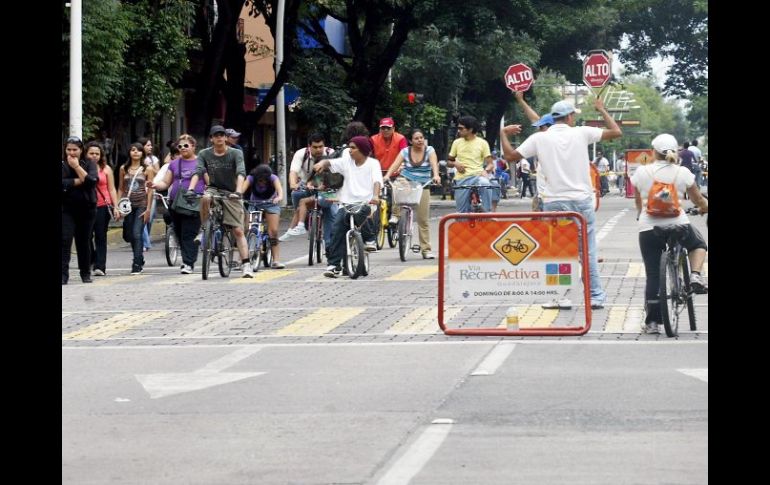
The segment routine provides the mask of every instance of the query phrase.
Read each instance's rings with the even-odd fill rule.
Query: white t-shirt
[[[702,157],[702,153],[700,149],[696,146],[691,146],[687,148],[693,153],[695,157],[695,161],[700,161]]]
[[[598,162],[597,165],[597,169],[598,169],[600,173],[609,171],[609,162],[605,157],[601,157]]]
[[[168,171],[170,164],[171,159],[170,161],[169,159],[169,163],[164,164],[153,179],[153,184],[157,184],[165,179],[165,176]]]
[[[545,202],[565,200],[584,200],[595,196],[589,173],[588,145],[601,140],[602,128],[584,126],[580,127],[570,127],[564,123],[557,123],[544,132],[538,132],[528,137],[516,150],[525,158],[537,156],[539,161],[539,173],[545,176],[545,183],[543,198]]]
[[[521,160],[520,160],[518,164],[520,169],[523,174],[529,174],[531,171],[529,162],[525,158]]]
[[[300,180],[304,182],[308,176],[309,170],[311,170],[315,164],[314,160],[311,156],[309,161],[305,159],[309,150],[307,147],[296,151],[295,153],[290,166],[290,171],[295,172]],[[328,147],[325,147],[323,155],[330,155],[334,150]],[[309,169],[308,166],[308,161],[309,163]]]
[[[678,217],[652,217],[646,211],[648,194],[653,184],[653,173],[655,180],[665,183],[673,183],[676,176],[675,186],[681,207],[686,189],[694,184],[695,177],[687,168],[664,161],[657,161],[652,164],[641,166],[636,170],[630,181],[639,192],[642,200],[642,210],[639,217],[639,232],[652,230],[653,226],[665,226],[677,224],[690,224],[689,219],[682,208]]]
[[[342,156],[344,157],[331,159],[330,172],[337,173],[344,175],[344,183],[341,189],[337,193],[340,202],[349,204],[359,202],[368,201],[374,198],[373,188],[375,182],[379,182],[381,188],[383,181],[380,163],[375,158],[368,157],[362,166],[357,166],[351,158]]]

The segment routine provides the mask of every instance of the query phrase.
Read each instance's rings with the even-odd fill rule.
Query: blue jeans
[[[331,247],[332,239],[332,228],[334,219],[339,209],[339,205],[321,197],[319,200],[319,206],[321,209],[322,216],[323,234],[324,245],[328,252]]]
[[[146,223],[143,227],[142,239],[143,247],[148,249],[151,248],[151,238],[150,236],[153,223],[156,213],[156,200],[154,197],[151,206],[150,218],[147,224]]]
[[[469,213],[471,209],[470,195],[471,189],[461,189],[461,187],[468,185],[491,185],[487,178],[479,176],[472,176],[459,180],[455,179],[456,185],[454,191],[454,195],[457,212],[462,213]],[[492,196],[490,189],[479,189],[479,194],[482,205],[485,212],[490,212]]]
[[[291,198],[292,204],[295,210],[298,208],[300,200],[304,198],[309,197],[312,195],[309,191],[303,188],[292,190],[291,194]]]
[[[559,201],[545,202],[543,205],[543,211],[572,211],[577,212],[583,215],[587,222],[588,250],[589,252],[588,259],[590,279],[590,285],[591,303],[595,304],[599,303],[603,304],[606,298],[606,294],[602,287],[599,275],[596,239],[596,220],[594,208],[594,199],[590,197],[581,201]],[[579,231],[579,250],[582,255],[582,243]],[[583,264],[585,264],[585,258],[583,258]]]

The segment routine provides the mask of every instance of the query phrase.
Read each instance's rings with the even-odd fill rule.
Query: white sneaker
[[[290,232],[292,236],[298,236],[302,235],[307,234],[307,231],[304,225],[305,224],[298,224],[298,225],[288,231],[289,232]]]
[[[242,265],[243,278],[252,278],[255,276],[254,275],[251,264],[247,262]]]
[[[102,270],[98,269],[96,269],[93,271],[93,275],[96,276],[105,276],[105,274]]]
[[[284,242],[288,241],[293,235],[292,233],[292,229],[289,229],[288,231],[278,238],[280,240],[278,241]]]
[[[193,271],[191,266],[189,266],[185,264],[184,263],[181,267],[181,274],[192,274]]]
[[[390,225],[394,225],[398,224],[398,218],[395,216],[391,216],[390,220],[389,218],[389,223]]]
[[[572,303],[570,299],[566,298],[563,298],[558,300],[554,299],[548,302],[541,305],[543,309],[572,309]]]
[[[364,246],[365,251],[370,252],[375,252],[377,251],[376,242],[374,241],[369,241],[364,243],[365,248]]]

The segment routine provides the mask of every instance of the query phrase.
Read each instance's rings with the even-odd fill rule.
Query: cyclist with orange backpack
[[[635,200],[639,225],[639,243],[645,267],[646,275],[645,301],[646,315],[645,323],[642,329],[645,333],[658,333],[658,324],[661,320],[658,296],[660,275],[660,260],[666,241],[654,233],[653,228],[659,226],[683,225],[687,227],[688,233],[682,244],[688,251],[689,262],[692,269],[691,284],[694,293],[707,293],[708,288],[700,273],[705,259],[708,248],[703,237],[691,224],[685,212],[680,205],[680,200],[686,192],[704,215],[708,210],[708,202],[701,194],[693,175],[688,169],[677,164],[678,156],[678,143],[671,134],[661,134],[651,141],[656,156],[653,163],[639,167],[629,181],[635,186]]]

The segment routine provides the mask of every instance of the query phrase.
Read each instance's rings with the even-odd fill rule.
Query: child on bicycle
[[[267,165],[258,165],[247,177],[243,187],[244,194],[248,194],[251,187],[250,196],[246,203],[250,210],[264,210],[271,245],[272,257],[271,269],[282,269],[286,266],[279,262],[279,240],[277,236],[281,209],[277,202],[282,200],[283,190],[279,177],[273,174],[271,168]]]
[[[666,187],[665,197],[671,199],[671,205],[677,206],[681,194],[687,193],[703,214],[708,213],[708,202],[701,194],[692,173],[687,169],[678,165],[678,142],[671,134],[659,134],[652,142],[655,158],[653,163],[639,167],[629,181],[635,186],[635,201],[639,226],[639,243],[645,267],[646,275],[645,301],[646,317],[642,330],[646,333],[659,333],[658,324],[661,320],[659,301],[660,259],[666,244],[664,239],[655,234],[652,228],[679,225],[687,226],[688,233],[682,244],[687,249],[691,270],[691,286],[694,292],[700,294],[707,293],[708,288],[700,273],[706,256],[707,246],[703,237],[691,224],[685,212],[680,208],[667,215],[656,215],[654,186]]]

